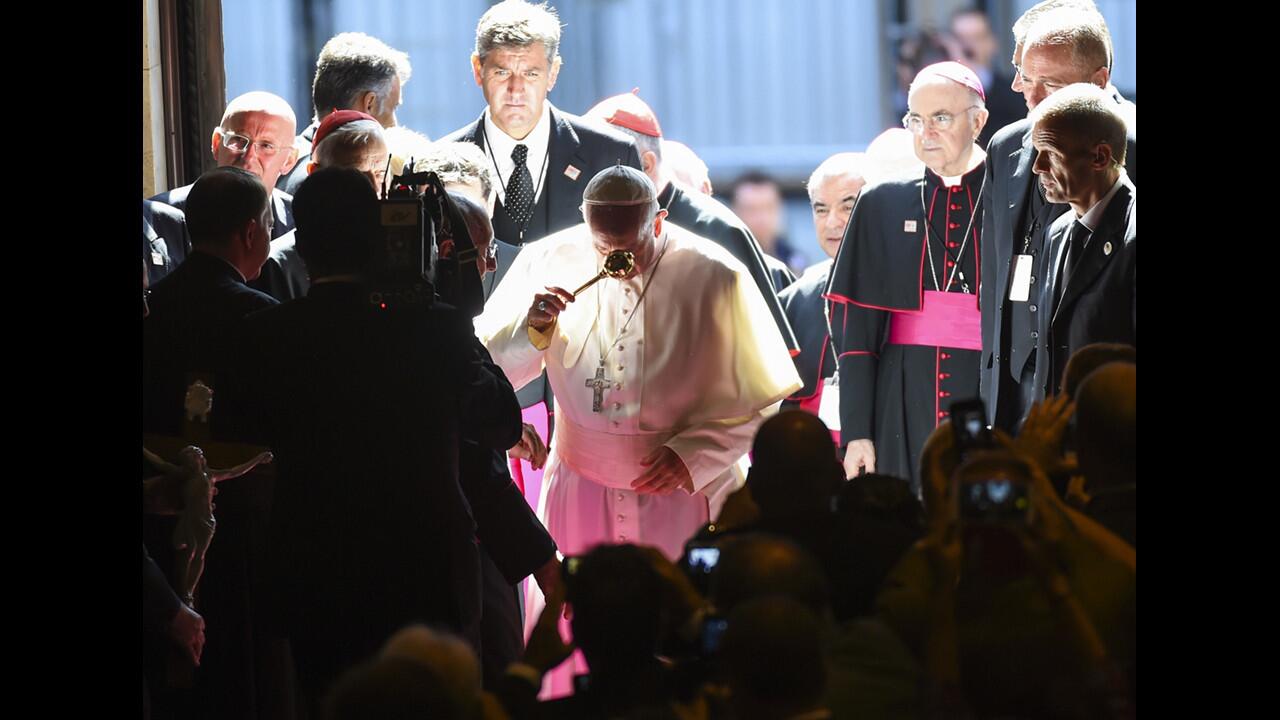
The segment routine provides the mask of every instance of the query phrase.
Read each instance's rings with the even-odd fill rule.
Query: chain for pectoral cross
[[[635,306],[628,315],[618,333],[609,345],[600,349],[600,363],[594,378],[586,380],[585,385],[593,389],[593,412],[602,413],[603,392],[612,382],[603,376],[608,356],[625,333],[631,321],[635,316],[644,300],[660,265],[669,244],[669,238],[664,240],[663,249],[656,259],[653,269],[638,298]],[[596,328],[600,327],[600,312],[601,304],[600,293],[601,284],[596,284],[596,291],[597,306],[596,311]]]
[[[945,287],[940,287],[939,277],[933,259],[933,254],[929,246],[931,234],[930,215],[925,203],[925,186],[927,182],[921,183],[920,199],[922,211],[924,215],[926,253],[930,266],[931,276],[935,286],[935,290],[947,292],[953,284],[958,274],[963,293],[973,294],[961,267],[961,260],[963,256],[976,219],[981,209],[981,201],[985,188],[985,175],[976,200],[971,203],[971,214],[957,254],[954,258],[954,266],[951,274],[946,283]],[[950,254],[946,245],[946,235],[937,240],[946,258]]]

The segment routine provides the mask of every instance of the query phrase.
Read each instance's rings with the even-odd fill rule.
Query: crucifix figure
[[[602,363],[597,368],[594,378],[585,381],[585,386],[593,388],[593,396],[592,411],[599,414],[602,410],[603,391],[611,383],[608,379],[604,377],[604,364]]]
[[[216,483],[245,475],[261,463],[270,463],[274,457],[270,451],[264,451],[248,461],[227,469],[209,468],[203,451],[197,446],[188,446],[180,452],[178,464],[169,463],[143,447],[143,453],[164,475],[175,478],[179,495],[177,501],[178,521],[174,531],[172,542],[177,555],[178,592],[188,606],[194,606],[194,592],[203,572],[206,554],[216,529],[216,520],[213,514],[213,499]]]

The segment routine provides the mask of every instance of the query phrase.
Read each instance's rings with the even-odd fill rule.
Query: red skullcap
[[[607,98],[597,104],[586,113],[586,117],[597,119],[652,137],[662,137],[662,132],[655,114],[649,106],[638,97],[638,87],[629,92]]]
[[[373,116],[359,111],[345,109],[333,111],[323,119],[314,136],[311,147],[313,151],[327,135],[337,128],[348,123],[360,120],[367,120],[378,122]]]

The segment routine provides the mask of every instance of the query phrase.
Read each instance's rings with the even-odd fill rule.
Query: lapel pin
[[[1108,241],[1104,244],[1103,249],[1104,255],[1109,256],[1112,251],[1112,243]]]
[[[581,171],[573,165],[568,165],[563,174],[572,180],[577,180],[580,175]]]
[[[914,220],[905,220],[904,223],[904,232],[913,233],[917,231],[917,222]]]

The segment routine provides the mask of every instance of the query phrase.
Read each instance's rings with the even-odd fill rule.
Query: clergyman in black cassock
[[[837,364],[832,332],[843,332],[848,305],[831,303],[825,296],[834,257],[838,252],[854,206],[866,182],[865,172],[866,156],[862,153],[841,152],[828,157],[813,172],[806,183],[818,245],[829,258],[806,269],[800,279],[778,294],[802,350],[793,359],[804,386],[789,397],[783,406],[797,406],[823,418],[839,445],[838,406],[838,389],[826,387],[825,380],[835,376]]]
[[[948,414],[952,401],[977,397],[981,334],[978,300],[978,242],[983,170],[981,150],[973,143],[987,116],[981,105],[981,85],[970,69],[949,61],[924,68],[913,82],[905,124],[914,131],[916,155],[927,165],[922,178],[884,181],[864,190],[855,207],[831,275],[828,298],[849,305],[839,353],[841,435],[846,448],[846,471],[852,473],[866,465],[865,441],[872,441],[874,471],[908,479],[919,494],[919,457],[928,436]]]

